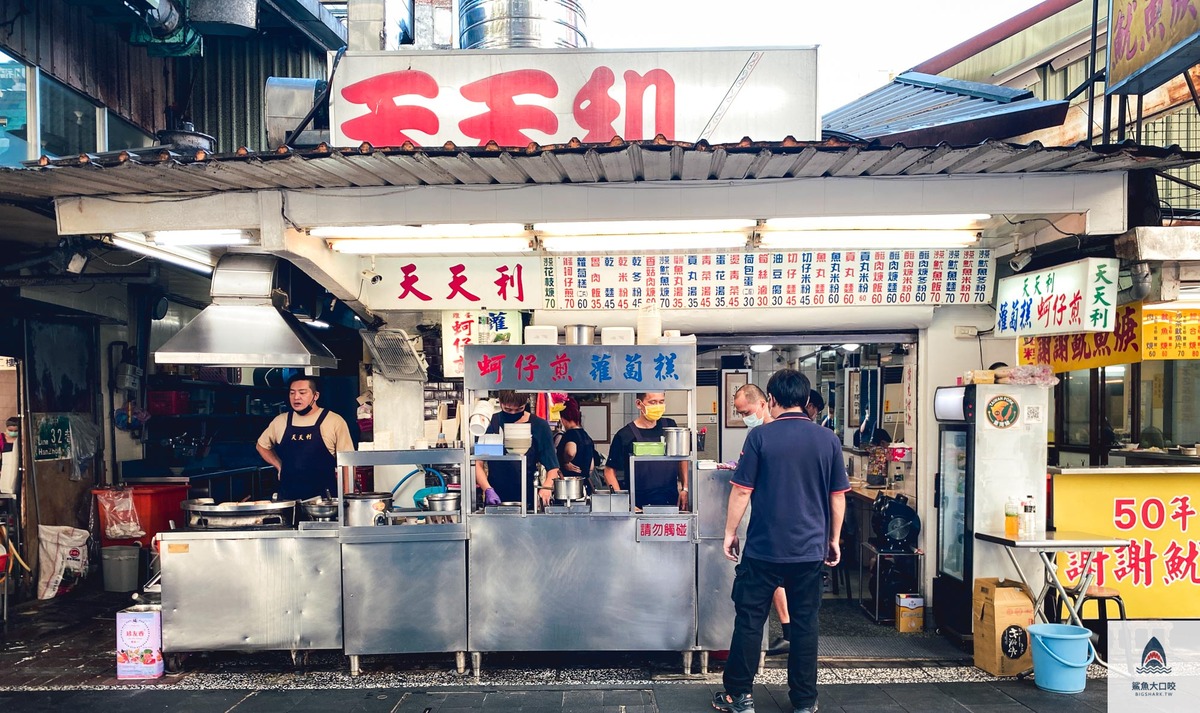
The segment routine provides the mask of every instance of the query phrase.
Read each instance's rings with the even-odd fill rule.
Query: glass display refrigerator
[[[933,582],[933,610],[937,627],[945,634],[964,640],[972,635],[972,601],[975,579],[989,577],[1020,579],[1002,546],[975,540],[975,532],[1004,533],[1004,507],[1010,497],[1019,501],[1032,497],[1039,522],[1045,523],[1048,417],[1048,388],[1030,385],[993,384],[938,388],[935,392],[934,412],[939,424],[937,473],[934,493],[937,516],[936,572]],[[1019,564],[1028,573],[1041,571],[1035,552],[1017,552]]]

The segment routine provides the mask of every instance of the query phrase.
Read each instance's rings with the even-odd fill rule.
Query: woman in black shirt
[[[595,448],[592,439],[582,427],[580,406],[574,398],[568,398],[560,415],[560,422],[564,430],[557,442],[556,450],[561,474],[565,477],[582,477],[587,494],[591,494],[592,488],[590,477],[593,468]]]

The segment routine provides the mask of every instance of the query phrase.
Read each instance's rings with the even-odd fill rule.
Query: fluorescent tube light
[[[397,239],[345,239],[329,240],[330,247],[335,251],[350,254],[385,255],[412,255],[478,253],[527,253],[531,251],[530,239],[522,237],[494,237],[486,238]]]
[[[578,236],[582,237],[599,235],[610,236],[701,233],[705,234],[744,231],[755,226],[758,221],[746,219],[700,219],[694,220],[620,221],[555,222],[534,224],[534,230],[542,236]]]
[[[963,230],[811,230],[807,231],[789,230],[784,231],[764,230],[760,235],[760,247],[767,249],[848,249],[929,248],[967,246],[978,242],[978,232]]]
[[[462,238],[493,238],[522,236],[526,235],[526,225],[519,223],[495,223],[493,224],[443,224],[348,226],[339,227],[335,226],[315,227],[308,230],[309,235],[320,238],[333,239],[351,238],[360,239],[435,239]]]
[[[746,246],[747,235],[735,232],[723,233],[712,233],[603,235],[545,236],[541,238],[542,247],[548,252],[611,252],[674,249],[740,249]]]
[[[992,216],[988,214],[948,214],[944,215],[897,215],[875,216],[835,216],[780,218],[772,218],[765,221],[767,230],[948,230],[981,229]]]
[[[210,259],[197,253],[187,254],[183,252],[169,250],[142,242],[135,238],[120,234],[113,234],[110,239],[114,246],[166,262],[207,275],[211,275],[213,271],[213,264]]]
[[[846,343],[841,345],[841,348],[847,352],[851,352],[852,353],[857,351],[862,345],[855,343]]]
[[[185,230],[151,231],[146,234],[149,239],[153,244],[162,246],[169,245],[177,246],[182,245],[213,246],[243,245],[250,244],[251,240],[245,231],[233,229],[234,230]]]
[[[765,353],[770,351],[773,349],[773,345],[769,344],[752,344],[749,348],[752,352],[757,353]]]

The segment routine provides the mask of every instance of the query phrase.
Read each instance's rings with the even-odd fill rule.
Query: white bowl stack
[[[532,441],[531,424],[527,423],[514,423],[503,425],[504,439],[504,446],[507,453],[514,455],[521,455],[526,453],[532,445]]]

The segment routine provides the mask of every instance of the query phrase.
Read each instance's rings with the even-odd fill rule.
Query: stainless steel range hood
[[[254,367],[266,366],[334,368],[338,362],[332,353],[311,334],[296,317],[281,307],[287,296],[274,290],[278,258],[268,255],[246,254],[229,254],[222,257],[214,271],[210,291],[212,303],[154,353],[156,363]]]

